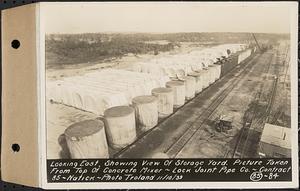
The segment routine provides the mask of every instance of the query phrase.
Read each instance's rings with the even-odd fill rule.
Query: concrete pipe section
[[[154,96],[150,96],[147,95],[143,96],[138,96],[132,99],[132,104],[135,110],[136,119],[137,121],[138,129],[140,132],[144,132],[152,128],[157,125],[158,121],[158,99]]]
[[[201,74],[202,78],[202,89],[204,89],[208,87],[209,86],[209,82],[210,78],[208,70],[204,69],[196,72],[200,74]]]
[[[166,87],[171,88],[172,88],[173,92],[174,100],[174,107],[177,108],[183,105],[184,105],[185,101],[185,86],[184,82],[180,81],[170,81],[166,83]]]
[[[109,158],[108,149],[105,131],[104,125],[102,121],[96,120],[86,120],[73,124],[66,129],[64,135],[65,133],[66,140],[70,154],[72,159],[97,158]]]
[[[159,117],[163,118],[164,117],[168,116],[173,113],[174,98],[173,94],[173,90],[170,88],[154,88],[152,91],[152,95],[156,97],[157,97],[158,101],[158,111]]]
[[[194,77],[196,81],[196,86],[194,87],[196,87],[195,91],[196,93],[200,93],[204,87],[204,83],[205,77],[203,74],[204,73],[198,72],[192,72],[187,75]]]
[[[114,148],[116,149],[123,148],[135,141],[136,137],[136,128],[135,113],[133,108],[128,106],[116,106],[105,110],[104,114],[106,131],[107,136],[109,145]]]
[[[186,92],[185,90],[186,95],[185,96],[186,100],[189,100],[195,97],[196,89],[196,81],[195,77],[189,76],[185,76],[183,79],[183,80],[185,84],[185,88]]]

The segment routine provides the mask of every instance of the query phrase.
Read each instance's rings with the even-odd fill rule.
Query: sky
[[[42,11],[43,24],[45,25],[45,32],[49,34],[56,33],[86,33],[109,32],[138,32],[161,33],[188,32],[248,32],[271,33],[289,33],[291,24],[291,5],[297,5],[290,3],[227,3],[222,2],[218,3],[175,2],[156,2],[141,3],[135,2],[95,3],[76,3],[42,3],[41,7]]]

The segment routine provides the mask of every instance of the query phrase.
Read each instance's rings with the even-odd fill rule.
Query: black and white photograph
[[[289,9],[261,7],[236,7],[209,6],[209,11],[204,11],[208,5],[194,4],[142,4],[129,3],[122,6],[111,4],[62,6],[50,5],[46,25],[50,25],[45,37],[46,79],[47,158],[54,159],[114,158],[259,158],[268,157],[291,158],[291,152],[290,35]]]
[[[282,2],[233,2],[229,1],[217,2],[192,1],[126,2],[99,1],[85,2],[32,2],[22,5],[14,0],[15,8],[7,2],[6,7],[1,10],[1,78],[2,82],[1,107],[1,187],[10,190],[9,184],[18,189],[15,185],[55,190],[71,189],[255,189],[267,188],[272,189],[299,189],[298,136],[298,3],[290,1]]]
[[[42,78],[45,86],[42,90],[44,108],[45,144],[45,158],[48,178],[46,184],[53,188],[61,188],[59,183],[80,183],[82,189],[87,183],[118,182],[134,182],[136,186],[141,181],[152,182],[186,182],[180,186],[187,188],[194,188],[186,181],[247,181],[251,182],[264,181],[292,181],[292,165],[297,154],[297,126],[295,97],[297,90],[296,28],[295,5],[278,3],[241,3],[157,2],[104,2],[93,3],[45,3],[40,6],[41,44],[41,59],[44,65]],[[171,188],[170,184],[165,184],[166,188]]]

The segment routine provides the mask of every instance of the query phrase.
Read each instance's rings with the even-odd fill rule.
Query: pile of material
[[[153,74],[157,75],[162,76],[166,75],[173,79],[180,77],[189,75],[190,73],[197,72],[201,71],[206,69],[213,73],[212,79],[219,79],[221,72],[221,67],[215,64],[227,58],[234,53],[244,50],[248,47],[244,44],[224,44],[205,49],[192,51],[188,53],[181,54],[163,57],[161,58],[156,58],[146,62],[137,63],[126,69],[134,71]],[[241,57],[241,61],[247,57],[248,53]],[[213,65],[215,67],[208,68]],[[209,78],[205,80],[211,81]]]
[[[47,98],[55,102],[60,103],[100,115],[103,115],[104,110],[114,106],[127,105],[131,104],[132,98],[143,95],[151,95],[152,89],[159,87],[164,87],[169,78],[166,76],[159,76],[121,70],[108,69],[90,73],[82,76],[70,77],[61,80],[47,83]]]
[[[151,60],[147,62],[134,64],[130,69],[134,71],[123,70],[107,69],[80,76],[64,78],[63,80],[47,83],[47,89],[48,99],[60,103],[97,114],[102,115],[105,109],[115,106],[126,105],[130,105],[133,97],[144,95],[151,95],[152,88],[165,87],[166,82],[170,80],[180,80],[184,81],[185,77],[190,76],[196,78],[196,93],[198,93],[220,78],[222,72],[221,61],[228,58],[231,54],[246,48],[244,44],[226,44],[195,51],[183,54],[168,56]],[[238,58],[239,62],[244,61],[251,53],[251,49],[242,52]]]
[[[139,63],[133,65],[125,70],[107,69],[94,72],[79,76],[65,78],[61,80],[47,83],[47,98],[52,101],[94,113],[103,116],[103,122],[87,121],[70,126],[65,132],[69,149],[72,158],[108,158],[108,145],[112,148],[117,149],[121,149],[133,143],[137,138],[139,134],[149,130],[156,126],[159,118],[167,117],[173,113],[175,109],[184,105],[186,101],[193,98],[204,89],[220,78],[224,72],[230,69],[247,58],[251,55],[251,49],[245,50],[247,46],[240,44],[227,44],[188,53],[154,59],[147,62]],[[87,144],[92,149],[86,149]],[[242,52],[233,56],[235,52]],[[95,147],[90,146],[95,142]],[[86,123],[89,128],[85,129]]]

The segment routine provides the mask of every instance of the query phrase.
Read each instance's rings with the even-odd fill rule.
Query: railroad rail
[[[255,113],[258,113],[258,105],[259,105],[263,89],[264,89],[263,83],[260,84],[260,87],[255,96],[255,102],[256,106],[253,110],[252,108],[251,116],[247,119],[242,128],[239,136],[237,140],[233,151],[232,158],[239,157],[243,158],[246,155],[246,157],[257,157],[255,156],[247,156],[246,154],[251,153],[250,150],[254,151],[253,150],[253,145],[249,143],[249,139],[254,137],[254,133],[258,133],[259,135],[255,137],[257,138],[259,139],[260,135],[262,129],[261,124],[263,124],[269,120],[270,114],[274,101],[277,89],[278,81],[278,77],[276,76],[275,75],[271,89],[269,98],[267,102],[267,104],[263,113],[263,115],[257,116],[255,116]],[[265,73],[269,73],[271,63],[272,63],[274,56],[274,54],[272,58],[273,59],[270,59],[268,64],[264,71]],[[246,137],[245,141],[241,140],[245,137]],[[228,155],[228,151],[227,154],[225,155]],[[254,154],[253,152],[252,155]]]
[[[256,54],[250,59],[252,60],[245,60],[245,62],[240,64],[233,68],[224,75],[221,77],[223,78],[226,76],[233,75],[235,84],[233,82],[221,92],[220,93],[206,109],[208,111],[206,111],[199,115],[199,117],[192,123],[187,131],[177,139],[177,141],[169,146],[167,146],[167,149],[163,151],[171,157],[173,152],[177,154],[177,150],[180,149],[180,145],[188,143],[186,142],[192,137],[189,135],[193,135],[197,130],[197,129],[194,124],[199,124],[199,120],[202,125],[205,120],[205,119],[209,117],[222,102],[226,97],[232,90],[240,79],[237,78],[241,75],[242,75],[245,70],[263,54]],[[138,139],[129,145],[113,154],[114,157],[117,158],[127,151],[128,149],[129,148],[133,146],[138,140],[139,139],[145,136],[150,133],[158,127],[158,124],[157,126],[140,135]],[[176,111],[180,110],[180,108],[185,106],[182,106],[177,109],[169,116],[159,121],[159,125],[160,124],[174,115],[175,115]],[[202,92],[197,95],[201,94],[206,91],[207,91],[208,87],[201,91]],[[240,72],[236,76],[232,74],[236,71]],[[185,105],[189,102],[193,100],[194,99],[192,99],[185,103]],[[216,81],[215,84],[217,83]]]
[[[246,69],[251,68],[256,64],[256,60],[260,57],[257,56],[251,60],[241,67],[241,66],[238,68],[234,68],[239,70],[238,74],[234,75],[235,79],[222,91],[217,96],[208,107],[206,107],[204,112],[201,114],[199,116],[192,124],[188,130],[182,135],[168,148],[164,151],[170,158],[175,158],[178,154],[196,133],[198,131],[202,128],[205,123],[211,116],[214,112],[227,96],[234,88],[240,80],[240,76],[246,72]]]
[[[290,62],[289,58],[290,59],[288,55],[289,53],[289,46],[288,46],[284,56],[284,59],[282,63],[283,66],[288,65],[285,67],[283,67],[284,78],[283,81],[283,86],[286,87],[286,79],[290,66]],[[279,109],[275,114],[276,115],[274,115],[272,120],[270,119],[269,118],[268,123],[270,123],[277,124],[277,120],[281,118],[284,112],[283,112],[284,110],[283,109]],[[286,92],[284,100],[283,104],[284,103],[288,100],[287,99],[288,96]],[[284,105],[281,105],[281,107],[284,107]],[[277,82],[278,84],[278,81]]]

